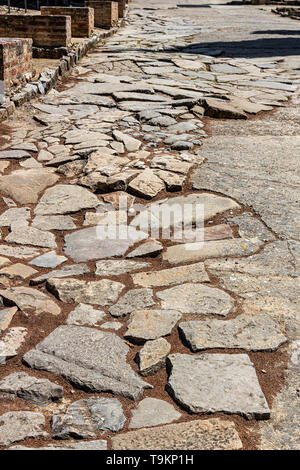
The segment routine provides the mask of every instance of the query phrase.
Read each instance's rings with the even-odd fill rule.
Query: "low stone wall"
[[[118,10],[118,2],[114,1],[109,1],[109,2],[102,0],[98,1],[92,0],[85,0],[85,7],[90,7],[94,9],[94,20],[95,26],[101,28],[108,29],[115,26],[118,22],[119,15]]]
[[[71,31],[72,37],[88,37],[92,34],[94,27],[94,12],[93,8],[83,7],[62,7],[50,6],[52,7],[45,6],[40,9],[42,15],[54,15],[71,16]]]
[[[9,89],[13,85],[18,85],[24,82],[26,74],[31,74],[32,70],[32,39],[16,39],[0,38],[0,81],[4,82],[5,90]]]
[[[0,37],[15,38],[32,38],[34,46],[43,47],[53,47],[68,46],[71,42],[71,17],[67,16],[25,15],[0,15]]]

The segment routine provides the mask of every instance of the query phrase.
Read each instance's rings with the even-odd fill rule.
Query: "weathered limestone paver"
[[[146,376],[154,375],[158,371],[165,365],[167,356],[171,350],[171,346],[165,338],[159,338],[154,340],[146,341],[145,345],[141,348],[138,354],[139,371],[141,375]]]
[[[13,411],[0,415],[0,446],[6,446],[12,443],[24,440],[30,438],[46,437],[49,435],[45,430],[45,418],[43,414],[29,411]]]
[[[124,336],[129,339],[136,342],[144,342],[148,340],[152,340],[157,339],[163,336],[169,335],[177,322],[177,321],[181,319],[181,315],[178,311],[172,310],[136,310],[131,313],[128,323],[128,329]]]
[[[61,310],[59,306],[48,296],[42,292],[36,289],[27,287],[11,287],[11,288],[0,291],[0,296],[6,301],[11,302],[15,305],[22,310],[34,310],[36,314],[45,313],[49,313],[53,315],[59,315]]]
[[[146,398],[139,402],[138,406],[132,411],[132,417],[129,425],[129,429],[133,429],[147,427],[156,426],[170,423],[177,420],[181,417],[181,413],[176,411],[175,407],[167,402],[153,398]],[[153,412],[155,409],[155,413]]]
[[[254,367],[248,356],[244,354],[204,354],[192,356],[184,354],[173,354],[167,357],[171,367],[171,371],[167,386],[170,393],[178,403],[191,412],[196,413],[208,413],[223,412],[231,414],[239,414],[249,419],[266,419],[270,417],[270,411],[265,397],[260,387]]]
[[[197,420],[184,423],[172,424],[150,428],[143,430],[131,431],[112,438],[112,446],[113,450],[132,450],[136,449],[145,450],[241,450],[243,446],[235,426],[233,422],[213,418],[205,420]]]
[[[46,370],[55,374],[59,374],[78,387],[93,392],[109,392],[135,400],[141,397],[145,388],[152,388],[149,384],[141,380],[126,361],[126,357],[129,349],[125,342],[113,333],[101,331],[86,327],[69,325],[65,325],[57,328],[46,338],[33,349],[26,353],[23,358],[26,364],[35,369]],[[98,361],[101,356],[101,362]]]

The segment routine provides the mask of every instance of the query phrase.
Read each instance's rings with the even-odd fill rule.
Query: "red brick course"
[[[81,7],[55,7],[57,6],[50,7],[41,7],[41,15],[54,15],[71,16],[71,31],[72,37],[88,37],[92,34],[94,27],[94,12],[93,8]]]

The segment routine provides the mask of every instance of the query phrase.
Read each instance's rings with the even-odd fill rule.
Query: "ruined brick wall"
[[[71,16],[53,16],[31,15],[0,15],[0,38],[8,37],[11,38],[32,38],[33,42],[33,46],[50,47],[67,47],[71,42]]]
[[[72,37],[88,37],[92,34],[94,27],[94,12],[93,8],[83,7],[55,7],[57,6],[49,7],[41,7],[41,15],[56,15],[71,16],[71,31]]]
[[[94,9],[94,18],[95,26],[101,28],[111,28],[112,26],[116,26],[119,17],[118,2],[116,1],[113,2],[109,1],[105,1],[85,0],[85,7],[90,7]]]
[[[32,71],[32,39],[18,39],[0,38],[0,80],[4,82],[6,89],[9,89],[11,82],[15,84],[22,83],[24,79],[24,75]]]

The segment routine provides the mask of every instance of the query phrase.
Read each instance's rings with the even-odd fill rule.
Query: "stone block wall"
[[[71,31],[72,37],[88,37],[92,34],[94,27],[94,9],[86,7],[67,7],[45,6],[40,9],[42,15],[54,15],[71,16]]]
[[[6,89],[10,88],[11,82],[15,85],[24,82],[24,75],[32,72],[32,39],[0,38],[0,81],[3,81]]]
[[[110,28],[116,26],[119,18],[119,14],[118,3],[117,1],[105,1],[85,0],[85,7],[90,7],[94,9],[94,18],[95,26],[101,28],[105,28],[103,29]]]
[[[33,46],[40,47],[66,47],[70,45],[71,41],[71,16],[57,16],[35,15],[0,15],[0,38],[8,37],[9,38],[32,38],[33,42]]]

